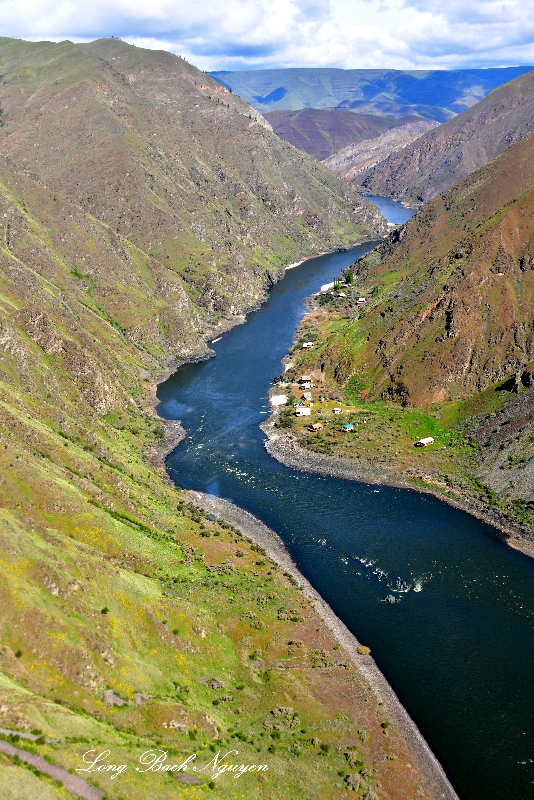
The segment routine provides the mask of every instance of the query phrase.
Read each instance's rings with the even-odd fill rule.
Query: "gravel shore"
[[[286,466],[299,471],[308,472],[359,482],[385,485],[407,489],[432,495],[446,503],[473,516],[495,528],[500,536],[510,547],[521,551],[530,557],[534,557],[534,544],[525,538],[524,531],[519,527],[515,528],[512,521],[496,509],[490,509],[479,500],[466,492],[454,499],[428,488],[419,488],[411,483],[399,473],[389,470],[387,464],[376,467],[318,454],[305,449],[296,442],[292,435],[277,429],[274,424],[277,416],[276,412],[260,426],[267,437],[265,447],[270,456]]]
[[[189,499],[206,512],[234,526],[247,538],[264,549],[268,557],[295,580],[339,643],[354,666],[365,679],[375,695],[377,702],[382,702],[398,732],[402,734],[425,781],[424,789],[436,800],[459,800],[457,795],[427,743],[370,655],[363,655],[358,652],[360,643],[300,572],[287,551],[281,538],[272,530],[251,514],[226,500],[199,492],[187,491]]]
[[[180,420],[167,420],[158,418],[164,429],[164,437],[155,449],[155,453],[152,459],[152,463],[156,466],[164,466],[166,457],[184,440],[187,434]]]

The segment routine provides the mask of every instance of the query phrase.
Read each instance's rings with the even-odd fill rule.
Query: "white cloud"
[[[534,63],[534,11],[530,0],[398,0],[230,0],[225,5],[207,0],[94,0],[80,11],[80,4],[71,0],[0,0],[0,34],[23,38],[89,40],[102,36],[114,35],[141,46],[166,49],[183,55],[202,69],[293,66],[331,66],[361,68],[443,68]]]

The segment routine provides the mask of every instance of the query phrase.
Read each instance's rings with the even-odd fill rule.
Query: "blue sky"
[[[356,68],[441,69],[534,64],[534,3],[530,0],[358,0],[225,0],[113,0],[92,0],[86,7],[70,0],[0,0],[0,35],[32,39],[87,41],[103,36],[114,35],[141,46],[165,49],[181,55],[203,70],[309,66]]]

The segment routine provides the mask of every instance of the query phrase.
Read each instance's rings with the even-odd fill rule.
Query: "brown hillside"
[[[356,265],[358,279],[369,289],[376,285],[377,299],[339,335],[334,335],[322,356],[345,380],[363,370],[373,382],[373,393],[384,392],[413,406],[439,402],[478,392],[507,377],[523,374],[534,357],[534,252],[533,248],[534,178],[534,135],[509,148],[497,161],[483,168],[455,188],[425,205],[400,233],[394,232],[386,243]]]
[[[534,539],[534,137],[532,133],[444,194],[424,204],[410,222],[390,235],[380,247],[352,266],[353,282],[318,298],[316,311],[304,320],[300,342],[315,338],[315,348],[292,351],[293,370],[289,378],[310,371],[321,387],[318,392],[345,403],[355,429],[349,438],[332,427],[326,435],[311,433],[290,418],[288,423],[298,443],[320,454],[335,458],[349,459],[358,478],[406,484],[437,492],[502,529],[523,536],[532,555]],[[413,443],[422,437],[432,437],[430,448],[416,449]],[[319,402],[316,420],[322,422],[328,409]],[[363,308],[357,303],[360,296],[368,298]]]
[[[320,161],[326,159],[341,149],[353,143],[374,139],[397,127],[420,120],[414,116],[405,116],[400,118],[380,116],[337,109],[322,109],[307,108],[296,111],[275,111],[265,115],[275,133],[281,138]]]
[[[413,121],[400,125],[373,139],[364,140],[356,143],[350,144],[323,161],[334,173],[357,185],[360,185],[361,175],[393,153],[400,151],[428,131],[433,129],[440,124],[436,122],[424,119],[414,119]]]
[[[429,132],[400,152],[393,154],[358,178],[360,184],[371,192],[395,197],[415,203],[433,198],[450,188],[475,170],[498,156],[509,146],[534,131],[534,72],[529,72],[492,91],[487,97],[441,126]]]
[[[107,38],[87,45],[17,42],[0,43],[1,72],[0,99],[4,129],[1,151],[48,187],[74,201],[81,210],[97,218],[173,271],[175,283],[185,282],[190,297],[210,313],[237,313],[257,300],[266,282],[280,274],[281,265],[304,254],[342,246],[370,233],[368,222],[379,222],[376,213],[320,166],[273,135],[261,115],[202,72],[169,53],[142,50]]]

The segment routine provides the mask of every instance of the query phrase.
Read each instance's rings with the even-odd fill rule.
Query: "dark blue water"
[[[266,417],[271,378],[281,372],[280,359],[288,352],[297,323],[303,314],[302,299],[333,278],[371,244],[350,253],[338,253],[313,259],[288,272],[286,278],[274,287],[266,304],[213,346],[217,358],[183,367],[158,390],[162,417],[183,420],[189,436],[168,459],[169,473],[179,486],[218,494],[249,510],[281,535],[301,570],[359,639],[371,647],[377,662],[429,742],[461,797],[467,800],[525,800],[534,796],[534,560],[506,547],[491,528],[431,497],[406,490],[372,486],[296,472],[286,468],[266,455],[259,425]],[[399,576],[412,587],[394,607],[383,601],[391,591],[386,584]]]
[[[366,195],[366,198],[372,201],[384,215],[390,223],[401,224],[406,222],[415,214],[413,209],[404,207],[402,204],[396,201],[385,197],[372,195]]]

